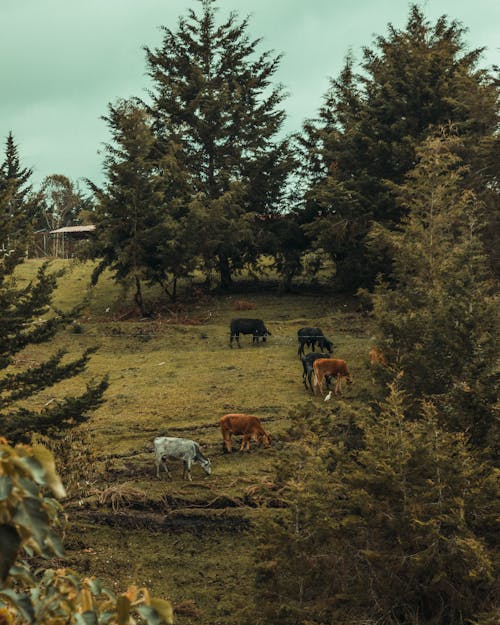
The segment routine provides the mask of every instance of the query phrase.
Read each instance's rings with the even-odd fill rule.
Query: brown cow
[[[271,444],[271,438],[263,428],[258,417],[244,414],[227,414],[220,418],[220,424],[222,432],[224,452],[231,452],[231,435],[243,435],[240,451],[249,450],[250,446],[250,440],[254,440],[260,444],[263,442],[267,446]]]
[[[341,394],[341,384],[342,378],[346,378],[347,384],[352,384],[350,374],[347,368],[346,361],[342,359],[321,358],[314,361],[313,366],[315,376],[314,379],[314,392],[316,395],[316,388],[320,388],[320,393],[323,394],[323,381],[326,376],[330,376],[336,379],[334,394]]]

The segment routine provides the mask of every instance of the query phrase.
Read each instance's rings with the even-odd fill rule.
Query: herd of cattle
[[[307,391],[308,388],[315,394],[323,394],[323,382],[329,388],[331,380],[335,379],[334,393],[341,394],[341,383],[344,378],[349,385],[352,380],[345,360],[332,358],[333,345],[318,327],[305,327],[298,330],[298,352],[303,368],[302,380]],[[154,443],[156,462],[156,475],[160,478],[160,470],[162,466],[169,477],[170,475],[167,464],[168,459],[182,460],[184,464],[184,479],[191,479],[191,466],[198,463],[207,474],[211,474],[211,461],[201,453],[199,444],[189,439],[163,436],[155,438]],[[220,420],[224,453],[232,452],[231,436],[243,436],[240,451],[249,450],[251,440],[267,446],[271,444],[271,437],[264,429],[258,417],[245,414],[226,414]],[[237,318],[230,322],[230,348],[235,340],[240,349],[240,334],[252,336],[252,343],[258,343],[261,338],[264,343],[271,334],[261,319]],[[305,347],[311,348],[313,352],[305,353]],[[315,352],[316,347],[322,351]]]

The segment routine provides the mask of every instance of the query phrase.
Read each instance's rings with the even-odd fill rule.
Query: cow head
[[[327,339],[326,338],[321,340],[320,348],[326,351],[330,354],[332,354],[333,350],[333,343]]]
[[[264,444],[266,447],[271,445],[271,436],[264,431],[258,435],[257,439],[259,444]]]
[[[201,467],[202,467],[206,474],[210,475],[212,470],[210,458],[209,460],[208,458],[203,460],[200,463]]]

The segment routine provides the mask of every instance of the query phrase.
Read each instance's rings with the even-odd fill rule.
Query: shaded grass
[[[93,483],[79,503],[80,508],[96,515],[105,512],[116,515],[116,526],[106,527],[75,516],[67,545],[69,559],[78,569],[107,578],[122,588],[133,580],[178,603],[192,599],[201,612],[199,623],[237,624],[242,607],[250,602],[247,595],[253,580],[253,532],[244,527],[236,534],[209,524],[201,534],[199,529],[161,532],[120,526],[120,517],[131,511],[167,515],[177,512],[189,518],[202,514],[225,514],[224,505],[239,518],[251,520],[262,514],[279,514],[278,510],[256,507],[248,490],[273,478],[275,465],[286,446],[291,412],[310,402],[319,409],[326,406],[321,397],[312,397],[302,386],[302,366],[297,354],[297,330],[304,325],[320,326],[334,344],[334,356],[347,359],[355,383],[345,391],[344,401],[358,407],[373,399],[368,357],[372,328],[370,319],[357,312],[357,302],[324,292],[283,295],[264,289],[226,295],[201,295],[182,304],[182,316],[187,323],[176,323],[179,309],[170,313],[166,309],[153,321],[122,314],[133,309],[125,292],[105,273],[95,288],[87,288],[92,265],[58,260],[54,266],[67,268],[55,296],[55,306],[66,309],[79,303],[84,295],[88,299],[80,321],[81,334],[70,329],[61,332],[50,346],[29,347],[22,357],[40,362],[57,348],[65,347],[72,356],[95,344],[100,346],[84,375],[42,392],[32,400],[38,407],[55,396],[81,393],[83,382],[109,374],[110,383],[105,402],[92,416],[88,428],[96,454]],[[156,479],[153,452],[153,438],[159,435],[184,436],[198,441],[213,463],[213,473],[207,477],[197,464],[193,468],[193,484],[182,481],[182,464],[171,465],[172,479]],[[270,449],[252,447],[250,453],[223,454],[218,420],[228,412],[246,412],[259,416],[274,440]],[[261,317],[272,333],[267,342],[252,345],[250,336],[241,337],[241,348],[229,349],[229,323],[232,317]],[[131,500],[118,500],[118,508],[113,514],[111,500],[98,498],[108,488],[136,494]],[[23,265],[18,276],[21,282],[34,275],[38,263],[31,261]],[[243,297],[256,305],[251,311],[235,312],[233,303]],[[246,592],[241,589],[237,580],[245,578]],[[178,623],[190,622],[188,617],[179,616]],[[239,449],[239,439],[234,441],[234,450]]]

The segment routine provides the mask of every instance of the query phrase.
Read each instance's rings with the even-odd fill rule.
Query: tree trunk
[[[219,254],[218,261],[220,277],[220,284],[223,289],[226,289],[231,287],[233,283],[229,261],[229,260],[226,254]]]
[[[142,287],[140,279],[136,274],[135,278],[136,290],[134,297],[134,300],[136,304],[140,309],[142,316],[145,316],[145,312],[144,301],[142,293]]]

